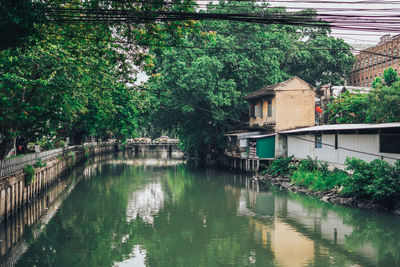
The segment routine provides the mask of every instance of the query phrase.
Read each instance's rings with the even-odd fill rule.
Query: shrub
[[[348,176],[347,172],[340,170],[336,168],[332,172],[327,169],[328,164],[323,164],[323,167],[318,170],[312,172],[299,170],[295,171],[291,177],[291,179],[296,185],[303,186],[315,191],[320,191],[329,190],[342,185]]]
[[[293,156],[289,156],[291,157],[284,158],[280,158],[276,159],[273,161],[272,162],[268,169],[268,173],[272,175],[272,176],[289,175],[295,170],[295,166],[293,160]]]
[[[311,157],[307,156],[307,159],[304,159],[299,162],[298,166],[298,170],[305,172],[313,172],[318,170],[319,168],[319,161],[315,159],[314,161]],[[327,169],[327,165],[326,163],[326,167]]]
[[[44,150],[49,150],[54,148],[54,145],[52,141],[51,143],[51,141],[44,138],[40,140],[37,143],[43,151]]]
[[[66,143],[64,140],[60,139],[56,139],[54,143],[55,148],[61,148],[65,147]]]
[[[34,165],[35,168],[44,167],[46,166],[46,163],[43,163],[41,158],[37,159],[37,161]]]
[[[30,185],[34,180],[36,171],[34,167],[32,165],[28,164],[27,164],[23,170],[24,172],[25,179],[25,183],[26,185]]]
[[[360,198],[371,199],[375,202],[382,204],[388,207],[392,207],[400,198],[400,161],[397,161],[394,166],[385,161],[378,159],[376,159],[368,163],[362,160],[354,158],[347,158],[346,161],[347,169],[353,171],[353,175],[347,179],[344,185],[343,194],[350,195]]]

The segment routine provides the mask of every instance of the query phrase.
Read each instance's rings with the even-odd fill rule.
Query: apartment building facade
[[[391,67],[399,74],[399,65],[400,61],[398,57],[400,57],[400,35],[393,36],[385,35],[380,38],[379,44],[373,47],[364,50],[360,52],[360,54],[356,55],[356,61],[353,66],[349,79],[349,85],[354,86],[367,87],[371,86],[376,77],[382,77],[383,75],[384,69]]]

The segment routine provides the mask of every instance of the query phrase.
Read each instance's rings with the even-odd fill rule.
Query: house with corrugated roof
[[[231,161],[228,165],[245,169],[256,169],[260,161],[268,161],[280,157],[287,156],[287,142],[286,135],[279,135],[280,131],[288,130],[315,125],[315,103],[316,89],[308,83],[296,76],[288,80],[261,88],[244,97],[249,103],[249,126],[255,130],[248,132],[227,133],[227,147],[224,155],[229,156]]]
[[[308,83],[296,76],[283,82],[267,86],[253,92],[243,98],[249,102],[249,119],[250,127],[258,128],[262,128],[267,131],[272,132],[276,132],[315,125],[315,105],[316,89]]]
[[[347,157],[355,157],[369,162],[375,159],[381,159],[393,164],[396,160],[400,160],[400,122],[392,123],[370,124],[340,124],[324,125],[309,127],[286,131],[280,133],[287,136],[287,145],[288,155],[292,155],[299,160],[309,157],[327,162],[333,166],[342,167]]]

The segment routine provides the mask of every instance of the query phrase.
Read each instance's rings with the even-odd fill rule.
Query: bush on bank
[[[346,196],[355,197],[361,199],[371,200],[390,208],[400,201],[400,161],[396,161],[394,165],[380,159],[376,159],[370,162],[355,158],[346,158],[346,169],[352,172],[351,176],[345,171],[336,168],[332,171],[328,169],[328,164],[318,160],[314,160],[309,157],[298,162],[294,161],[293,156],[290,157],[275,159],[264,173],[273,176],[285,176],[289,177],[293,183],[299,186],[303,186],[314,191],[324,191],[341,187],[340,193]]]
[[[394,165],[392,165],[385,161],[376,159],[368,163],[362,160],[354,158],[347,158],[346,161],[347,170],[353,171],[353,175],[346,179],[343,185],[344,187],[343,194],[360,198],[373,200],[374,202],[382,204],[388,207],[394,206],[396,202],[400,202],[400,160],[396,161]]]

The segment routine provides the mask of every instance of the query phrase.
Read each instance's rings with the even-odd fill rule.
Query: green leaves
[[[154,68],[151,73],[153,76],[145,87],[151,99],[150,118],[145,125],[157,125],[157,127],[149,127],[149,131],[159,128],[178,134],[184,149],[193,155],[204,156],[213,149],[216,154],[224,148],[224,132],[246,126],[248,121],[247,102],[242,100],[243,96],[264,86],[282,81],[296,75],[313,84],[320,82],[324,83],[341,81],[345,78],[353,63],[353,57],[348,46],[343,41],[327,36],[328,31],[326,27],[312,26],[267,25],[234,21],[206,20],[197,23],[198,31],[188,32],[183,36],[179,46],[161,51],[153,48],[150,52],[156,55]],[[259,12],[269,16],[275,11],[287,16],[291,15],[282,8],[271,8],[266,5],[253,2],[221,1],[217,4],[209,4],[206,12],[226,13],[230,12],[247,13]],[[309,18],[316,18],[315,11],[302,11]]]
[[[384,83],[378,76],[373,83],[373,90],[368,93],[362,91],[351,93],[348,91],[342,94],[336,99],[329,103],[327,111],[330,123],[374,123],[395,122],[400,120],[400,81],[392,68],[385,70]]]

